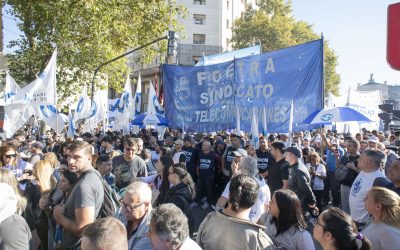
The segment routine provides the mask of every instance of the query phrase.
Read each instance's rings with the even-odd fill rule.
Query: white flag
[[[19,92],[20,88],[12,77],[7,72],[6,75],[6,83],[3,91],[3,95],[1,99],[0,100],[0,106],[3,106],[11,104],[13,101],[18,92]]]
[[[134,118],[135,114],[135,104],[132,92],[131,83],[130,79],[128,74],[124,88],[124,90],[116,104],[117,106],[113,107],[117,110],[116,122],[113,127],[114,129],[119,130],[123,130],[124,135],[125,134],[129,134],[130,128],[130,120]]]
[[[292,135],[293,127],[293,123],[294,107],[293,100],[291,100],[290,114],[289,121],[289,144],[288,144],[290,147],[292,140]]]
[[[57,105],[56,84],[56,65],[57,49],[55,49],[51,58],[45,69],[39,76],[39,77],[19,91],[14,100],[13,103],[18,104],[29,104],[33,106],[38,105],[48,105],[46,104]]]
[[[153,114],[164,115],[164,110],[162,106],[161,106],[159,102],[154,88],[152,82],[150,82],[149,87],[149,96],[148,103],[147,114]]]
[[[31,106],[22,104],[12,104],[4,107],[5,111],[4,120],[3,130],[5,131],[6,135],[7,138],[11,138],[29,119],[34,113],[34,112]]]
[[[135,102],[135,116],[140,114],[141,112],[142,95],[141,86],[141,76],[139,71],[139,73],[138,80],[136,89],[135,94],[134,100]]]
[[[262,117],[263,129],[263,133],[262,131],[263,136],[267,136],[267,117],[266,112],[266,108],[264,105],[263,110]]]
[[[240,112],[239,107],[237,104],[235,108],[236,112],[236,130],[237,134],[240,134]]]
[[[93,132],[98,126],[98,124],[103,122],[106,118],[106,113],[108,102],[108,91],[106,90],[99,90],[95,92],[94,98],[92,104],[90,108],[89,115],[86,120],[85,123],[84,132]]]
[[[56,107],[52,105],[39,105],[34,107],[35,114],[41,121],[42,119],[45,123],[56,131],[56,133],[60,133],[64,130],[65,126],[64,120],[63,119]]]
[[[78,120],[87,118],[90,116],[91,102],[90,98],[88,96],[87,92],[87,88],[86,84],[83,88],[82,94],[79,98],[77,103],[75,107],[75,112],[74,117],[75,121],[79,121]]]
[[[257,108],[253,108],[252,116],[251,127],[251,143],[256,147],[254,148],[259,148],[259,131],[258,127],[257,112]]]

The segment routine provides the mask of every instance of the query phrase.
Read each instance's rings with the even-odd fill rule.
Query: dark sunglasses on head
[[[6,158],[11,159],[9,158],[14,158],[18,155],[14,154],[10,154],[12,155],[5,155]]]

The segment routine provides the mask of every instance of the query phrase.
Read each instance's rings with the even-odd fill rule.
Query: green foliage
[[[233,47],[236,49],[252,46],[257,42],[261,43],[263,52],[272,51],[318,39],[321,36],[313,32],[312,26],[302,21],[295,20],[292,14],[291,3],[284,0],[259,0],[259,9],[255,10],[250,7],[246,11],[239,19],[234,22],[232,39]],[[328,47],[328,43],[325,39],[324,48],[325,56],[324,60],[325,64],[325,93],[331,92],[336,95],[338,94],[340,80],[340,76],[336,73],[337,59],[336,53]]]
[[[130,50],[166,35],[169,29],[181,30],[177,22],[177,17],[185,15],[185,8],[172,0],[50,0],[5,0],[4,2],[10,7],[9,14],[14,16],[19,20],[18,26],[24,35],[19,39],[11,42],[8,46],[16,48],[15,53],[9,56],[9,68],[13,77],[20,83],[28,83],[36,78],[36,74],[42,70],[53,52],[55,45],[58,49],[57,66],[57,86],[59,98],[63,99],[81,90],[83,84],[90,85],[93,73],[97,66]],[[96,82],[98,86],[108,80],[109,86],[121,92],[128,70],[126,58],[123,58],[100,69]],[[159,51],[166,52],[166,41],[162,41],[141,51],[139,61],[149,63]]]

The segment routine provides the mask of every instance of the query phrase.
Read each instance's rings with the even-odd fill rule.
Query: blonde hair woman
[[[58,160],[57,155],[53,152],[49,152],[44,155],[44,160],[48,161],[51,165],[53,169],[53,174],[57,181],[61,180],[60,179],[61,174],[60,167],[60,162]]]
[[[11,170],[4,168],[0,168],[0,183],[4,183],[9,185],[13,188],[16,195],[17,201],[17,214],[22,215],[22,214],[25,210],[27,205],[27,201],[21,194],[18,188],[18,183],[15,176],[14,175]]]
[[[42,196],[47,196],[50,192],[56,185],[56,180],[53,174],[53,169],[49,161],[44,160],[40,160],[34,165],[33,172],[33,179],[27,183],[25,191],[25,195],[28,200],[28,206],[33,214],[33,218],[35,230],[36,230],[40,240],[40,243],[43,248],[47,247],[48,241],[48,218],[44,210],[41,209],[42,205],[39,205],[39,202],[43,202]]]
[[[400,242],[400,197],[394,192],[388,189],[381,187],[373,187],[367,194],[365,200],[365,206],[369,213],[373,216],[373,221],[361,232],[371,241],[373,249],[398,249]]]

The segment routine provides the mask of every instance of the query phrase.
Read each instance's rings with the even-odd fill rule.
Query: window
[[[204,25],[206,21],[206,15],[193,14],[195,15],[193,15],[194,21],[195,24]]]
[[[205,34],[193,34],[193,44],[205,44]]]
[[[226,22],[226,28],[229,29],[230,28],[229,25],[229,19],[227,19]]]
[[[197,5],[205,5],[206,4],[206,0],[194,0],[194,4]]]

